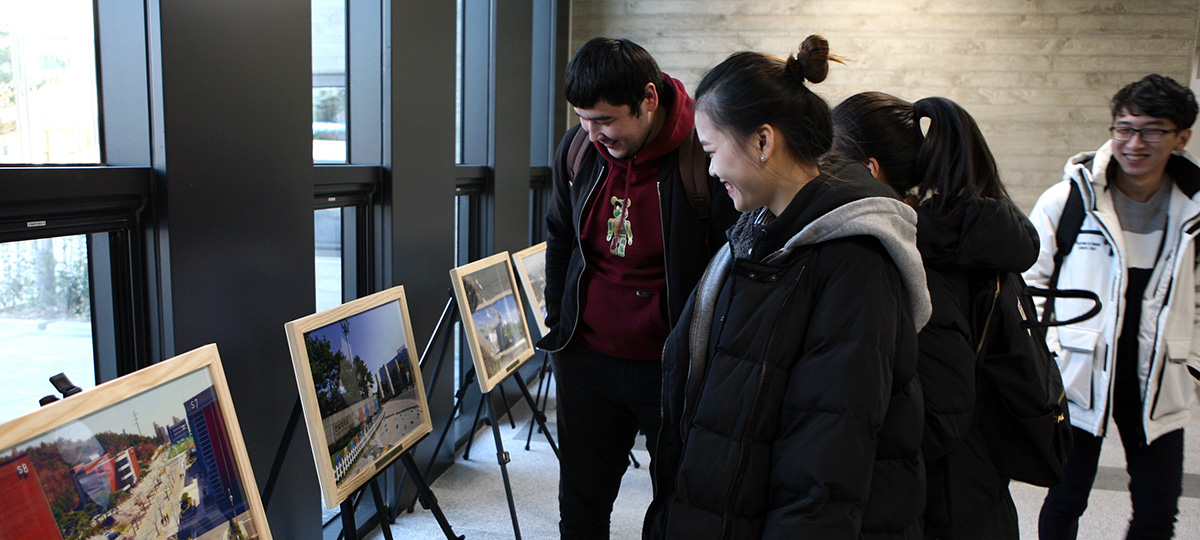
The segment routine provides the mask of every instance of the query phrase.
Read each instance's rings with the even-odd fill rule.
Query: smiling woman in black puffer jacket
[[[709,266],[664,350],[664,417],[653,469],[655,492],[643,533],[646,539],[800,539],[919,538],[924,476],[920,453],[923,414],[921,388],[916,373],[916,332],[931,314],[926,281],[915,243],[916,213],[860,164],[816,165],[833,138],[829,107],[804,84],[824,80],[829,56],[825,39],[810,35],[797,56],[786,60],[756,53],[736,53],[706,75],[697,89],[697,132],[711,159],[710,172],[723,182],[743,216]]]

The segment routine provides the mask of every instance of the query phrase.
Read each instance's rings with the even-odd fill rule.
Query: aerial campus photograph
[[[410,353],[400,301],[396,300],[350,316],[339,321],[305,333],[304,338],[316,396],[336,484],[363,473],[373,473],[393,460],[404,449],[399,446],[410,433],[425,422],[414,374],[414,359]]]
[[[208,369],[200,369],[0,452],[0,538],[39,540],[248,540],[260,538],[251,518],[245,490]]]

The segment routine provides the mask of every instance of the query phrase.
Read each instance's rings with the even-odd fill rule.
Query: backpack
[[[709,185],[706,154],[702,149],[694,130],[692,130],[678,148],[679,170],[686,198],[695,213],[703,222],[708,220],[712,199]],[[583,162],[587,147],[591,147],[587,131],[580,126],[571,141],[567,151],[568,183],[572,183]]]
[[[1099,295],[1087,290],[1058,290],[1057,284],[1063,260],[1073,247],[1085,216],[1081,194],[1077,185],[1072,181],[1070,193],[1056,231],[1057,250],[1049,283],[1046,289],[1027,286],[1019,274],[1008,272],[997,272],[994,290],[990,291],[991,301],[976,305],[989,305],[976,351],[979,418],[985,444],[998,471],[1006,477],[1038,486],[1051,487],[1063,481],[1065,463],[1071,447],[1071,427],[1063,382],[1055,357],[1046,344],[1045,328],[1076,323],[1091,318],[1101,311]],[[1055,298],[1073,298],[1093,300],[1094,306],[1082,315],[1063,321],[1053,320]],[[1034,295],[1046,298],[1041,321],[1037,318]]]
[[[1063,383],[1056,361],[1046,345],[1044,329],[1037,321],[1032,297],[1021,276],[1011,272],[997,272],[994,289],[984,292],[992,299],[974,304],[988,306],[976,352],[977,415],[986,448],[996,468],[1003,476],[1034,485],[1049,487],[1060,483],[1064,477],[1064,467],[1071,445],[1071,427]]]

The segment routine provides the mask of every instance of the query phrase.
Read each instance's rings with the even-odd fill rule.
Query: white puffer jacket
[[[1074,246],[1062,264],[1057,289],[1086,289],[1097,293],[1103,303],[1100,315],[1079,323],[1050,330],[1047,337],[1051,351],[1056,352],[1067,395],[1072,425],[1103,437],[1110,417],[1116,347],[1123,321],[1126,275],[1124,236],[1109,193],[1106,169],[1112,161],[1111,140],[1095,152],[1082,153],[1070,159],[1064,169],[1064,180],[1048,189],[1038,200],[1030,216],[1040,236],[1041,247],[1037,263],[1022,275],[1030,286],[1047,287],[1056,249],[1056,230],[1073,181],[1080,187],[1086,215]],[[1139,376],[1143,402],[1142,418],[1148,443],[1189,423],[1190,409],[1200,403],[1200,296],[1195,238],[1200,229],[1200,165],[1188,152],[1179,152],[1170,159],[1167,170],[1174,182],[1170,197],[1165,241],[1144,295],[1139,332]],[[1060,299],[1055,302],[1056,319],[1065,320],[1083,313],[1091,306],[1091,301]]]

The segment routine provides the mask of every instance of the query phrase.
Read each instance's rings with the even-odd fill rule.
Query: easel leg
[[[546,404],[542,400],[543,385],[547,391],[546,400],[548,402],[548,394],[549,388],[547,367],[549,358],[548,353],[543,352],[543,362],[538,372],[540,375],[538,388],[534,400],[533,415],[537,414],[539,401],[541,404],[541,412],[544,414]],[[534,429],[532,427],[527,435],[525,450],[529,450]]]
[[[474,379],[474,369],[472,368],[465,374],[463,383],[455,394],[454,403],[450,414],[435,446],[426,469],[426,474],[432,471],[434,465],[439,451],[443,445],[457,413],[461,408],[462,402],[468,387]],[[412,500],[408,507],[410,513],[413,511],[416,501]]]
[[[486,402],[487,414],[491,422],[497,453],[498,462],[500,466],[516,540],[520,540],[521,536],[509,477],[506,464],[510,461],[508,453],[504,451],[501,434],[495,418],[495,414],[488,393],[484,393],[483,397]]]
[[[437,385],[451,334],[448,328],[460,319],[456,308],[456,300],[452,290],[448,290],[449,299],[429,341],[419,360],[419,369],[423,371],[426,364],[430,357],[430,352],[436,343],[440,344],[437,354],[432,376],[429,380],[429,384],[425,387],[427,401],[432,397],[435,386]],[[429,470],[433,467],[437,453],[444,441],[457,409],[457,404],[462,394],[461,389],[455,396],[456,409],[452,411],[446,427],[443,431],[431,458]],[[396,488],[396,507],[392,509],[394,514],[399,512],[401,496],[405,483],[405,478],[403,474]],[[415,499],[408,504],[408,512],[412,512],[416,503]]]
[[[483,400],[487,398],[487,394],[484,394],[478,405],[473,422],[471,425],[470,432],[464,452],[463,460],[469,460],[470,451],[473,443],[474,433],[478,426],[482,410],[484,405]]]
[[[386,540],[393,540],[390,526],[395,521],[391,518],[390,507],[384,504],[383,498],[376,478],[372,478],[369,482],[376,508],[377,515],[379,519],[380,527]]]
[[[515,420],[508,403],[506,394],[503,388],[503,381],[495,387],[500,391],[500,396],[503,404],[505,408],[506,414],[510,421],[510,426],[512,429],[516,429]]]
[[[443,532],[448,540],[463,540],[465,536],[455,536],[451,526],[442,511],[435,495],[416,465],[415,461],[408,451],[400,455],[406,469],[412,478],[417,490],[417,496],[423,508],[429,510],[433,513]]]
[[[354,516],[355,512],[355,505],[352,500],[355,497],[351,496],[341,503],[341,516],[343,529],[342,534],[345,540],[358,540],[357,527]]]
[[[529,404],[535,419],[557,457],[559,456],[558,448],[554,440],[545,423],[545,415],[537,410],[535,402],[532,397],[525,382],[519,372],[514,372],[513,376],[522,392],[525,398]]]

